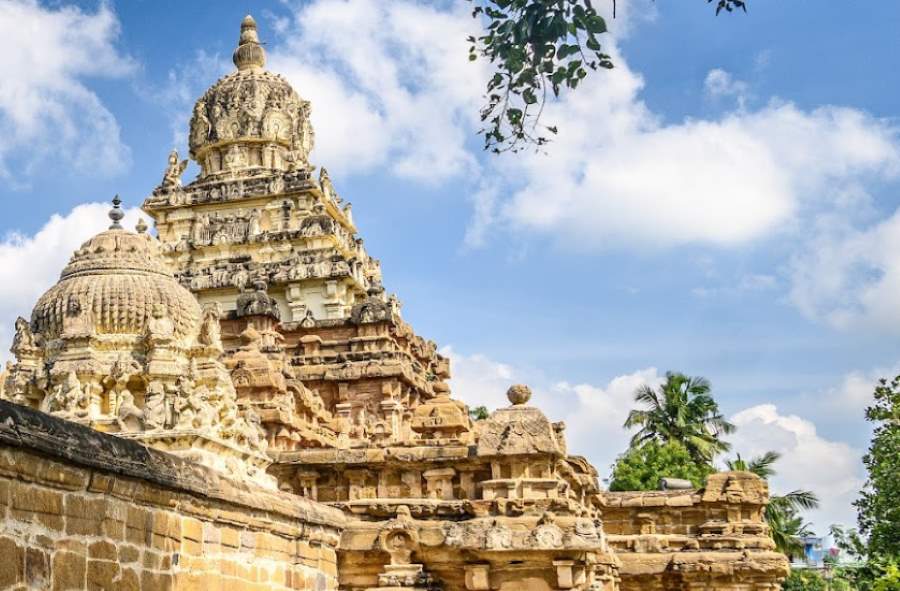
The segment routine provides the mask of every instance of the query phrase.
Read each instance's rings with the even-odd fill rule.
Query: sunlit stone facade
[[[477,422],[449,392],[450,362],[401,318],[399,299],[383,290],[380,263],[366,252],[347,203],[338,195],[325,169],[310,163],[313,140],[309,103],[281,77],[268,71],[254,20],[245,18],[234,55],[236,70],[215,83],[196,103],[190,124],[190,155],[200,167],[199,177],[183,185],[185,162],[172,152],[161,183],[143,203],[159,237],[120,228],[118,202],[110,214],[114,224],[76,251],[57,284],[38,301],[30,320],[19,319],[2,396],[63,420],[44,419],[0,405],[0,425],[22,422],[22,429],[0,427],[0,477],[23,482],[46,495],[55,483],[21,475],[48,465],[75,466],[74,480],[92,470],[83,494],[109,504],[116,486],[90,488],[105,470],[83,452],[58,455],[34,443],[45,429],[78,441],[80,425],[107,433],[90,445],[103,450],[119,437],[154,448],[145,477],[123,466],[114,472],[158,501],[137,501],[151,516],[168,511],[181,528],[170,544],[156,547],[152,523],[143,543],[114,540],[119,552],[152,553],[169,586],[155,587],[134,570],[140,588],[196,588],[224,584],[226,589],[341,589],[346,591],[579,590],[775,590],[787,572],[786,558],[775,551],[762,515],[769,496],[765,482],[747,472],[714,474],[703,489],[613,494],[599,488],[596,468],[566,448],[564,424],[551,421],[532,402],[529,388],[517,384],[508,390],[510,405]],[[26,510],[0,488],[5,527],[0,539],[22,561],[12,585],[29,576],[28,552],[46,552],[45,578],[55,580],[54,564],[68,532],[64,516],[60,535],[47,535],[42,550]],[[211,566],[217,559],[234,571],[233,556],[244,550],[253,569],[233,575]],[[196,470],[220,481],[228,499],[196,485]],[[236,528],[256,536],[226,547],[222,532]],[[157,488],[192,499],[174,507],[160,502]],[[269,503],[269,518],[261,520],[254,489]],[[223,521],[218,505],[231,502],[235,518]],[[157,449],[180,456],[171,467]],[[85,574],[96,559],[84,548]],[[297,548],[320,552],[316,563]],[[261,553],[260,542],[283,550]],[[129,567],[118,560],[118,582]],[[141,454],[139,445],[122,454]]]

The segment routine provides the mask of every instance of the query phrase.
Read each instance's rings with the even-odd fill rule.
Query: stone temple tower
[[[63,559],[82,560],[89,579],[110,573],[110,581],[90,588],[364,591],[778,591],[788,563],[775,549],[763,516],[768,497],[767,483],[746,471],[713,474],[702,488],[618,493],[601,490],[596,468],[566,447],[565,426],[544,416],[523,384],[508,388],[510,405],[474,421],[465,404],[451,397],[449,361],[402,319],[397,298],[384,294],[379,263],[366,253],[350,213],[325,172],[309,163],[313,142],[309,104],[281,77],[267,71],[255,21],[246,17],[233,58],[237,69],[216,82],[196,103],[190,125],[190,155],[201,168],[196,180],[181,184],[187,161],[172,153],[161,183],[142,205],[156,223],[158,240],[142,224],[134,233],[120,227],[121,211],[115,201],[112,226],[84,243],[30,315],[16,321],[15,358],[0,386],[0,563],[0,581],[26,578],[32,556],[48,556],[32,570],[37,581],[85,572],[55,567]],[[8,493],[43,475],[46,487],[66,486],[64,504]],[[124,520],[117,538],[118,554],[96,540],[118,518]],[[84,498],[115,510],[97,513],[97,528],[87,529]],[[139,587],[112,577],[145,568]],[[23,549],[17,567],[4,569],[11,544]],[[100,473],[84,478],[61,466],[78,465]],[[48,530],[68,514],[57,544]]]
[[[275,299],[283,323],[312,322],[347,318],[354,304],[364,301],[369,291],[380,291],[380,265],[367,254],[353,224],[350,206],[338,197],[324,168],[316,174],[308,159],[314,143],[309,102],[302,99],[283,77],[265,70],[265,52],[258,39],[256,24],[249,15],[242,23],[239,44],[232,58],[237,69],[214,84],[196,103],[190,125],[190,155],[202,169],[198,178],[185,187],[179,179],[184,166],[173,152],[163,182],[144,203],[144,209],[154,217],[160,237],[177,268],[180,281],[197,295],[202,303],[218,301],[228,310],[235,310],[238,296],[257,282],[266,282],[269,295]]]

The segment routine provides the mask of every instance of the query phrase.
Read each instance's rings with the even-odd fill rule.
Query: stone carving
[[[127,389],[123,389],[118,395],[118,399],[117,424],[121,432],[136,431],[143,429],[144,417],[144,413],[136,406],[133,394]]]
[[[170,420],[164,383],[155,379],[147,387],[145,398],[145,405],[143,413],[144,424],[147,429],[161,429],[167,426]]]
[[[174,338],[175,330],[174,322],[166,316],[166,311],[163,304],[159,303],[153,305],[151,319],[148,321],[145,336],[148,345],[152,347],[164,346],[170,344]]]
[[[182,182],[181,178],[188,164],[188,160],[179,160],[178,154],[176,150],[172,150],[168,158],[168,165],[163,177],[160,187],[164,190],[169,191],[182,186]]]
[[[20,355],[25,352],[36,348],[37,343],[34,335],[31,330],[29,322],[22,317],[18,317],[15,323],[15,333],[12,346],[10,350],[14,355]]]
[[[203,317],[198,341],[202,344],[217,349],[222,349],[220,322],[221,314],[221,306],[216,302],[204,306],[203,311]]]
[[[253,291],[244,292],[237,300],[237,307],[236,314],[239,317],[254,316],[270,316],[276,319],[280,319],[280,310],[276,301],[268,295],[266,282],[262,280],[256,280],[253,284]]]
[[[354,225],[351,205],[340,198],[324,166],[313,176],[310,107],[282,78],[265,70],[265,54],[253,19],[242,21],[234,71],[216,82],[195,104],[190,129],[189,152],[200,168],[200,177],[181,187],[178,157],[143,206],[155,220],[159,241],[141,232],[136,239],[119,227],[101,234],[76,251],[59,284],[41,299],[29,323],[36,342],[33,354],[25,345],[7,374],[5,396],[47,405],[84,423],[113,429],[120,420],[120,434],[225,470],[248,480],[293,491],[344,510],[348,520],[338,553],[351,574],[338,573],[334,588],[475,590],[531,588],[615,591],[642,588],[774,589],[786,571],[784,559],[772,552],[761,515],[768,495],[765,486],[739,473],[712,476],[704,489],[629,493],[603,493],[594,466],[567,451],[563,424],[551,422],[532,402],[530,389],[520,384],[508,389],[510,405],[473,424],[464,405],[451,395],[449,361],[402,319],[398,298],[383,291],[380,261],[370,256]],[[69,296],[83,306],[83,314],[64,314]],[[136,275],[151,287],[136,287],[122,278]],[[121,353],[129,367],[111,368],[111,360]],[[72,388],[63,387],[74,369]]]
[[[65,312],[62,322],[62,330],[63,336],[71,338],[89,336],[93,334],[94,328],[93,320],[90,311],[82,306],[82,303],[77,295],[73,294],[68,296],[66,303]]]
[[[562,547],[563,541],[563,532],[555,523],[555,517],[553,513],[547,512],[541,518],[532,534],[533,544],[536,548],[545,549],[557,548]]]

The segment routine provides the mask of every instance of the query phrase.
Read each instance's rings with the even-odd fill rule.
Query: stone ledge
[[[20,405],[0,400],[0,446],[19,448],[71,465],[81,466],[99,472],[110,473],[154,484],[164,488],[240,505],[338,529],[342,528],[345,518],[340,511],[288,493],[273,492],[233,480],[211,469],[160,451],[146,447],[134,441],[99,432],[87,427]]]

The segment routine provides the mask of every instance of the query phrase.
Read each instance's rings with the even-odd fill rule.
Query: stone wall
[[[0,401],[0,589],[47,589],[188,590],[271,590],[304,589],[325,590],[336,589],[336,550],[344,520],[340,512],[288,494],[274,493],[232,481],[197,464],[19,406]]]

